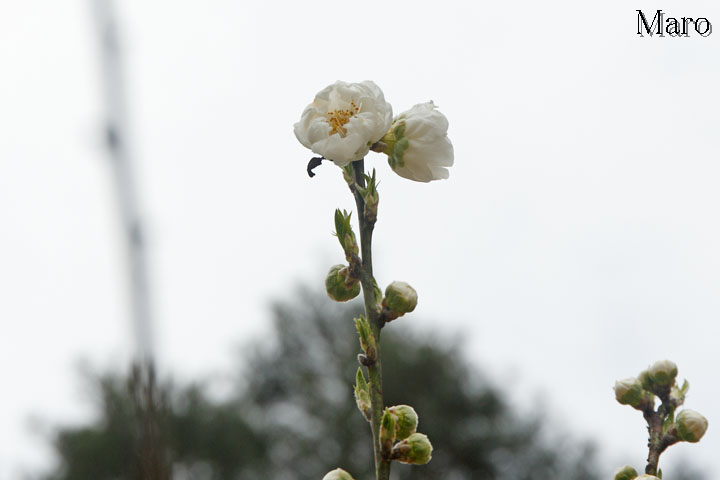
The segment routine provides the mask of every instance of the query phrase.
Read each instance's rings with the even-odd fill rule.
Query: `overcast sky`
[[[132,142],[147,228],[158,358],[161,368],[185,380],[234,367],[234,347],[267,329],[269,301],[291,297],[293,286],[303,281],[321,285],[327,267],[343,259],[332,232],[333,209],[354,207],[338,168],[324,164],[310,180],[304,170],[310,155],[295,139],[291,128],[316,92],[334,81],[375,80],[397,113],[432,99],[448,117],[456,156],[449,180],[420,185],[394,175],[381,155],[371,154],[365,164],[378,169],[381,203],[375,239],[375,271],[382,287],[394,279],[409,281],[420,293],[419,308],[403,323],[465,337],[470,356],[526,410],[540,397],[561,428],[597,440],[606,456],[605,476],[622,463],[644,466],[646,434],[641,414],[615,403],[611,385],[662,358],[674,359],[692,386],[686,405],[708,416],[711,428],[700,444],[671,447],[664,462],[684,456],[707,468],[719,450],[720,240],[720,119],[720,31],[706,38],[638,38],[636,8],[651,12],[663,7],[670,16],[706,17],[720,25],[718,1],[494,2],[342,2],[124,1],[119,8],[128,79]],[[48,425],[86,419],[90,408],[75,366],[81,358],[98,368],[124,368],[133,351],[121,234],[111,170],[101,142],[103,108],[96,37],[89,1],[5,0],[0,5],[0,358],[3,382],[0,398],[0,480],[52,465],[45,433]]]

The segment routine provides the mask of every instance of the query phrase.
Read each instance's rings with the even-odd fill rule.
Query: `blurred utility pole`
[[[119,210],[125,234],[129,267],[130,293],[132,306],[132,317],[136,354],[135,361],[143,365],[150,366],[153,362],[153,341],[146,256],[143,227],[140,212],[132,158],[128,140],[128,129],[126,105],[125,75],[113,0],[91,0],[98,32],[101,58],[102,82],[104,90],[106,123],[106,142],[114,172]]]
[[[92,0],[99,40],[106,115],[105,126],[107,147],[114,172],[119,211],[125,234],[129,272],[132,322],[136,349],[129,388],[133,398],[136,418],[137,452],[134,480],[171,480],[171,468],[167,452],[164,423],[166,405],[158,389],[154,367],[152,330],[145,244],[132,158],[128,138],[125,81],[120,44],[113,0]]]

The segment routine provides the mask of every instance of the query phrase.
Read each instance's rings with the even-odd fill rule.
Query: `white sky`
[[[303,171],[310,154],[293,138],[292,125],[317,91],[336,80],[375,80],[398,113],[431,98],[448,117],[457,160],[448,181],[417,185],[394,175],[380,155],[367,158],[381,179],[380,218],[375,235],[375,271],[382,286],[397,278],[411,283],[420,292],[419,310],[403,322],[464,336],[478,365],[512,390],[514,400],[528,410],[540,396],[564,429],[598,440],[607,458],[605,475],[624,462],[643,467],[646,437],[641,414],[615,404],[611,387],[616,379],[634,375],[656,359],[673,358],[692,385],[687,405],[709,417],[710,428],[702,443],[672,447],[663,457],[666,465],[682,455],[707,468],[720,448],[718,394],[720,292],[719,137],[720,31],[707,38],[638,38],[635,8],[714,20],[720,28],[720,4],[712,1],[661,2],[612,0],[605,2],[321,2],[153,1],[126,0],[120,10],[127,62],[134,149],[146,215],[160,365],[185,380],[234,367],[234,347],[265,331],[270,299],[289,297],[296,282],[322,282],[325,269],[343,258],[331,233],[333,209],[353,207],[338,168],[325,164],[311,181]],[[0,406],[0,480],[49,465],[46,426],[86,418],[88,409],[76,368],[79,358],[99,366],[123,367],[132,350],[120,236],[111,173],[100,142],[102,108],[97,51],[89,1],[24,0],[0,4],[0,300],[2,387]]]

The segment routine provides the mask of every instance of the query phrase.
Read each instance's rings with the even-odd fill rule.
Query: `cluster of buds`
[[[358,408],[372,426],[376,468],[379,479],[388,480],[391,461],[418,465],[427,463],[431,459],[432,447],[426,435],[416,432],[418,417],[412,407],[401,405],[383,409],[379,333],[386,323],[415,310],[418,298],[417,293],[408,283],[395,281],[388,286],[383,294],[372,274],[370,239],[377,219],[379,199],[375,169],[369,174],[364,174],[364,157],[371,151],[387,154],[389,165],[396,174],[413,181],[426,182],[448,178],[448,169],[454,163],[454,150],[447,135],[448,120],[431,101],[419,104],[393,118],[391,105],[385,101],[383,92],[373,82],[349,83],[339,81],[320,91],[305,109],[299,122],[294,125],[294,132],[299,142],[321,157],[312,157],[307,167],[308,176],[314,177],[313,170],[327,160],[340,167],[357,205],[363,258],[350,222],[352,214],[336,209],[334,219],[336,235],[345,255],[346,263],[332,266],[326,277],[325,284],[328,296],[339,303],[351,300],[364,291],[365,317],[354,319],[363,353],[359,353],[354,395]],[[349,473],[339,468],[328,473],[323,480],[354,480]],[[362,366],[367,367],[370,383],[366,378]]]
[[[620,468],[615,474],[614,480],[656,479],[655,474],[659,472],[657,465],[660,454],[668,447],[680,441],[695,443],[703,437],[708,427],[708,420],[695,410],[685,409],[676,414],[676,410],[684,403],[690,385],[686,379],[680,387],[676,381],[678,370],[677,365],[668,359],[656,362],[637,376],[617,381],[614,387],[616,399],[620,404],[628,405],[642,412],[648,423],[649,439],[648,445],[650,450],[645,474],[640,476],[634,468],[627,466]],[[656,398],[661,402],[656,410]]]
[[[420,465],[430,462],[432,451],[432,446],[426,435],[416,432],[418,423],[418,416],[412,407],[405,405],[401,405],[386,408],[383,414],[380,431],[380,439],[383,457],[402,463]]]

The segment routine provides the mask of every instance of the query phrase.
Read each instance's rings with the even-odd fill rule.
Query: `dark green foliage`
[[[358,480],[372,479],[372,444],[369,425],[357,408],[352,393],[360,348],[352,318],[360,313],[357,306],[335,304],[323,296],[302,292],[298,301],[274,305],[274,337],[252,350],[245,349],[246,375],[240,379],[237,393],[224,402],[210,401],[199,386],[179,388],[166,384],[160,386],[157,424],[163,433],[156,438],[177,478],[204,480],[266,479],[281,480],[320,480],[328,470],[342,466]],[[394,480],[425,480],[598,480],[592,448],[573,440],[562,444],[541,434],[540,418],[520,418],[510,410],[501,393],[492,387],[464,360],[456,345],[427,339],[419,334],[410,337],[397,335],[413,320],[411,315],[394,321],[383,330],[382,349],[386,405],[409,404],[419,413],[419,431],[428,435],[435,448],[431,462],[423,466],[392,465]],[[60,429],[54,441],[61,465],[49,480],[122,480],[149,479],[138,465],[138,453],[142,440],[137,403],[121,379],[108,377],[96,380],[102,403],[101,418],[90,427]]]

